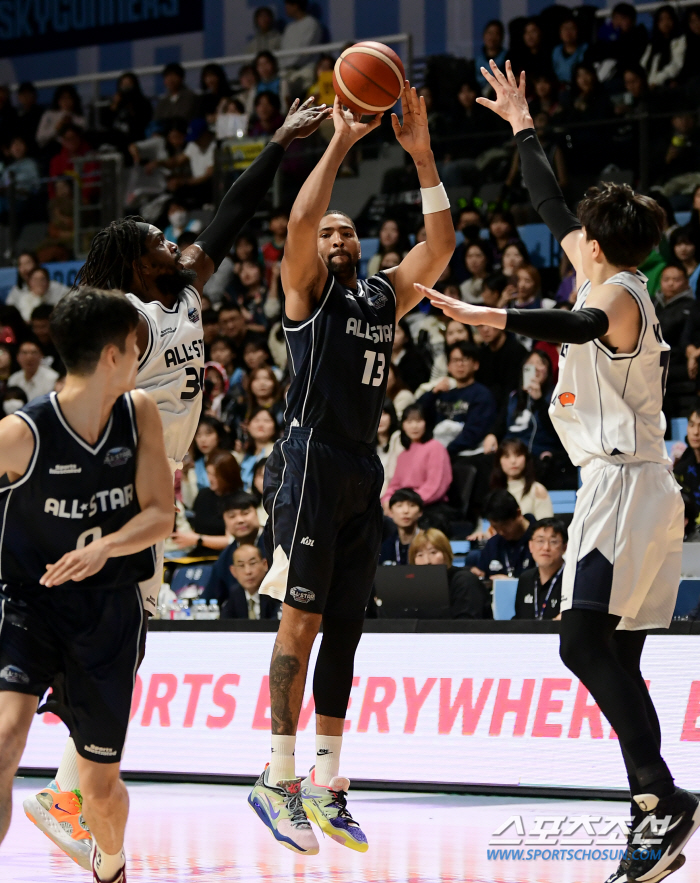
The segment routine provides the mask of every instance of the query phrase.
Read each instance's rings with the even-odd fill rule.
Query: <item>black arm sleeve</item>
[[[212,260],[217,268],[231,249],[242,228],[253,215],[273,181],[285,152],[283,147],[275,142],[270,142],[252,164],[234,183],[224,197],[213,220],[200,235],[196,242]]]
[[[581,224],[576,217],[567,206],[553,171],[540,144],[534,129],[527,129],[516,133],[515,138],[518,148],[522,170],[523,182],[529,193],[531,203],[557,240],[561,242],[568,233],[581,228]]]
[[[573,312],[561,309],[534,309],[524,310],[512,309],[507,311],[505,330],[546,342],[582,344],[601,337],[607,333],[609,325],[608,315],[598,308],[584,308]]]

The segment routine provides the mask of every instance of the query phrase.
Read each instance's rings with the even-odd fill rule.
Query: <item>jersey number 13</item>
[[[385,367],[385,355],[368,349],[364,354],[365,366],[362,378],[362,383],[366,385],[380,386],[383,382]],[[375,361],[376,363],[376,376],[375,373]]]

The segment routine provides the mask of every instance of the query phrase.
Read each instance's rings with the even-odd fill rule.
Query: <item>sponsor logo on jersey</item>
[[[129,448],[122,446],[110,449],[107,453],[104,460],[104,464],[113,467],[124,466],[133,456],[132,452]]]
[[[118,487],[98,492],[92,496],[89,502],[82,502],[76,498],[71,501],[65,499],[47,498],[44,507],[44,512],[60,518],[75,519],[91,518],[99,511],[103,512],[114,511],[128,506],[134,501],[134,487],[132,483],[122,488]]]
[[[59,464],[49,469],[49,475],[61,475],[80,474],[83,469],[75,464],[69,464],[63,465]]]
[[[557,397],[562,407],[570,407],[574,405],[576,398],[575,394],[570,392],[564,392]]]
[[[315,593],[308,589],[297,586],[290,589],[290,595],[296,602],[304,604],[309,603],[315,600]]]
[[[389,342],[393,341],[393,330],[391,325],[371,325],[363,320],[352,317],[347,320],[346,329],[346,334],[350,334],[360,338],[366,339],[375,342]]]
[[[369,304],[376,309],[380,309],[386,305],[388,301],[387,296],[381,292],[376,295],[368,299]]]
[[[202,359],[204,351],[203,340],[193,340],[190,344],[183,343],[171,348],[167,349],[164,354],[166,368],[183,364]]]
[[[117,755],[117,750],[110,748],[97,746],[93,744],[88,745],[84,745],[84,750],[97,755],[101,756],[112,757]]]
[[[160,336],[162,338],[170,334],[171,334],[175,333],[176,329],[177,328],[166,328],[161,331]]]
[[[314,545],[314,540],[308,537],[305,537],[300,541],[302,545],[307,545],[305,546],[313,547]]]
[[[6,665],[0,672],[0,678],[11,684],[20,684],[25,685],[29,684],[30,680],[29,676],[24,671],[18,667],[13,665]]]
[[[194,306],[188,310],[188,318],[193,324],[197,324],[199,322],[200,316],[199,312]]]

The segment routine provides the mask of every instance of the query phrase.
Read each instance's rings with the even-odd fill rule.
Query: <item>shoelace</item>
[[[347,807],[347,792],[341,790],[339,791],[333,791],[329,789],[333,798],[332,805],[338,809],[338,816],[344,819],[349,823],[355,825],[359,825],[352,817]]]
[[[287,793],[285,801],[286,807],[290,815],[291,824],[296,828],[309,826],[308,819],[304,810],[300,791],[294,794]]]

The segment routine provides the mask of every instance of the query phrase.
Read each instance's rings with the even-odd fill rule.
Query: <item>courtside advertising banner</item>
[[[626,777],[616,737],[587,692],[559,660],[557,635],[457,634],[373,634],[364,634],[358,651],[341,766],[343,774],[356,779],[396,782],[459,783],[594,788],[626,788]],[[271,633],[207,632],[152,632],[148,637],[146,656],[137,676],[129,735],[122,766],[125,771],[187,774],[258,775],[269,758],[270,706],[267,672],[275,635]],[[696,637],[652,636],[647,641],[642,667],[662,724],[664,757],[689,790],[700,790],[700,642]],[[67,730],[52,714],[34,720],[21,767],[54,769],[60,760]],[[314,710],[310,678],[300,720],[296,757],[297,774],[304,774],[314,761]]]

